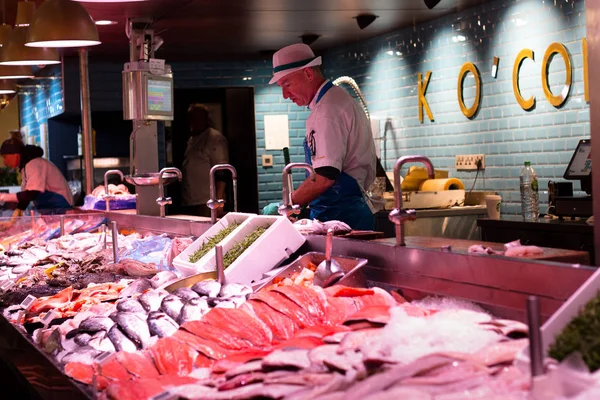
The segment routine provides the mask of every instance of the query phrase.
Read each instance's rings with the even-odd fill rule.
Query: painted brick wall
[[[581,38],[585,36],[585,0],[552,1],[532,0],[496,0],[454,15],[333,50],[324,55],[326,75],[332,79],[346,74],[356,79],[367,99],[371,114],[380,121],[381,131],[385,130],[385,121],[389,119],[384,163],[389,170],[398,156],[410,154],[424,154],[432,159],[436,167],[450,169],[451,175],[463,179],[467,188],[472,186],[476,174],[454,171],[454,154],[486,153],[486,173],[476,182],[475,189],[500,191],[504,199],[503,213],[518,213],[520,209],[518,182],[519,169],[525,160],[531,161],[540,177],[540,187],[545,191],[549,180],[560,178],[579,139],[589,137],[589,107],[583,100],[583,84]],[[288,113],[292,162],[303,161],[301,148],[308,111],[282,98],[279,87],[267,85],[271,75],[270,60],[247,62],[207,63],[172,63],[177,88],[253,86],[255,91],[259,207],[281,198],[281,175],[283,156],[280,151],[274,152],[274,168],[262,168],[260,156],[266,153],[264,135],[264,115]],[[565,44],[570,53],[573,66],[573,85],[570,98],[562,109],[557,110],[546,101],[541,88],[541,61],[547,45],[555,41]],[[121,109],[121,72],[123,62],[99,63],[90,59],[90,80],[93,111]],[[458,107],[456,89],[458,72],[465,61],[475,62],[482,76],[482,104],[478,114],[472,121],[463,116]],[[527,61],[522,65],[520,85],[524,96],[536,95],[538,105],[532,112],[523,111],[514,100],[511,77],[514,58],[520,49],[528,47],[535,51],[535,63]],[[417,72],[434,71],[427,92],[427,98],[436,121],[419,123],[417,105]],[[564,79],[564,65],[559,56],[550,65],[550,84],[555,94],[561,90]],[[34,104],[34,97],[22,97],[23,121],[31,121]],[[469,75],[465,82],[465,104],[470,105],[474,96],[473,81]],[[494,56],[501,57],[497,80],[490,77],[491,62]],[[466,40],[453,42],[460,34]],[[295,180],[300,181],[303,173],[297,173]],[[547,195],[542,193],[541,202],[547,201]]]
[[[366,98],[372,116],[380,121],[381,132],[385,131],[387,120],[386,166],[389,171],[398,157],[411,154],[422,154],[430,157],[436,167],[450,170],[451,176],[462,178],[468,190],[473,186],[475,172],[457,172],[454,168],[455,154],[486,154],[486,173],[478,178],[475,188],[501,192],[503,199],[503,213],[520,213],[519,172],[525,160],[531,161],[539,177],[541,191],[547,191],[548,181],[561,179],[578,140],[590,137],[589,106],[584,102],[582,39],[585,35],[585,1],[498,0],[434,21],[332,51],[325,56],[325,68],[328,76],[350,75],[357,81]],[[554,108],[546,99],[542,90],[541,75],[542,60],[547,47],[551,42],[559,42],[567,46],[573,67],[573,84],[569,99],[561,109]],[[473,62],[480,71],[482,84],[482,102],[478,115],[470,121],[461,113],[457,99],[458,72],[464,62]],[[524,99],[535,94],[537,101],[536,109],[526,112],[516,103],[512,87],[512,70],[516,55],[522,48],[532,48],[536,61],[525,60],[521,69],[520,86]],[[431,123],[426,116],[422,125],[418,117],[417,74],[433,71],[426,96],[435,120]],[[565,66],[560,56],[555,56],[549,68],[549,80],[553,93],[561,93],[565,80]],[[466,106],[472,105],[476,89],[470,73],[464,83],[464,97]],[[490,73],[494,55],[500,57],[499,72],[495,80]],[[547,203],[547,193],[540,193],[540,202]],[[546,204],[541,204],[540,211],[546,212]]]

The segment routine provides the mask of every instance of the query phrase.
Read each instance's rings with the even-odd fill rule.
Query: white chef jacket
[[[22,177],[21,191],[32,190],[42,192],[52,192],[63,196],[70,205],[73,206],[73,198],[71,190],[66,180],[60,170],[51,162],[41,157],[30,160],[21,171]]]
[[[353,99],[347,91],[337,86],[331,87],[317,103],[319,92],[329,81],[325,81],[309,105],[311,113],[306,122],[306,140],[311,150],[312,164],[314,168],[325,167],[333,167],[353,177],[364,191],[374,182],[376,170],[376,153],[369,121],[357,101]]]
[[[209,128],[200,134],[190,137],[188,141],[185,153],[183,165],[183,185],[182,198],[184,206],[190,206],[206,204],[210,197],[210,182],[209,178],[210,170],[215,164],[228,163],[228,146],[227,139],[219,132],[213,128]]]

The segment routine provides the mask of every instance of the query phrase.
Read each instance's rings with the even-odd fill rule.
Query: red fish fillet
[[[214,342],[202,338],[184,330],[180,329],[171,336],[173,339],[186,344],[206,356],[212,359],[220,359],[225,357],[231,353]]]
[[[33,302],[33,304],[28,312],[35,314],[46,311],[63,306],[71,300],[74,290],[72,286],[67,288],[52,296],[39,298]]]
[[[194,362],[198,353],[189,345],[180,342],[170,337],[165,337],[158,340],[149,350],[156,366],[160,374],[165,375],[188,375],[193,369]]]
[[[232,334],[225,330],[215,326],[210,325],[202,321],[189,321],[180,326],[181,328],[199,337],[212,341],[217,344],[226,349],[235,350],[243,350],[252,347],[250,342]]]
[[[250,300],[240,306],[243,309],[249,309],[270,328],[273,333],[275,340],[280,342],[288,339],[292,337],[298,328],[294,321],[282,313],[272,308],[268,305],[260,301]]]
[[[344,324],[348,325],[351,324],[362,321],[367,321],[384,325],[388,323],[390,318],[390,307],[386,305],[375,305],[373,306],[368,306],[355,313],[349,317],[345,319]]]
[[[139,380],[126,381],[114,383],[109,386],[107,390],[108,399],[119,400],[144,400],[161,393],[166,386],[157,379],[137,379]]]
[[[356,313],[359,309],[356,304],[353,298],[341,297],[328,297],[328,305],[327,312],[329,323],[334,324],[341,324],[350,316]]]
[[[268,350],[250,350],[248,351],[235,353],[223,359],[219,360],[213,365],[211,369],[213,373],[217,374],[224,373],[233,368],[237,367],[242,364],[252,361],[261,359],[272,351]]]
[[[273,334],[266,324],[251,314],[241,309],[234,309],[214,308],[203,316],[203,321],[213,326],[221,328],[239,337],[247,340],[257,347],[269,347],[273,340]]]
[[[319,323],[318,319],[310,315],[308,311],[302,308],[285,296],[280,293],[273,291],[266,291],[262,292],[259,292],[253,295],[251,299],[262,301],[274,309],[277,310],[290,318],[301,328],[315,325]]]
[[[271,290],[281,293],[307,311],[313,316],[320,321],[324,321],[325,317],[325,305],[321,303],[321,299],[319,297],[312,289],[303,287],[298,285],[291,285],[289,286],[285,286],[277,287]]]
[[[321,339],[332,334],[340,332],[347,332],[351,330],[343,325],[317,325],[312,327],[308,327],[302,330],[298,331],[295,337],[313,337]]]
[[[146,355],[139,353],[131,353],[123,351],[116,353],[115,357],[125,368],[129,373],[137,377],[150,378],[158,377],[159,374],[151,359]]]
[[[210,358],[201,353],[198,353],[197,357],[194,363],[194,367],[197,368],[210,368],[215,362],[216,361]]]
[[[123,381],[130,380],[132,377],[127,370],[118,360],[116,356],[112,356],[98,366],[98,371],[100,375],[101,375],[110,381]]]
[[[314,337],[308,336],[306,337],[296,337],[291,339],[276,346],[274,349],[294,348],[305,349],[311,349],[325,344],[323,339]]]
[[[70,362],[65,365],[64,370],[65,374],[75,380],[88,385],[92,384],[94,373],[94,369],[91,365],[85,364],[78,362]]]

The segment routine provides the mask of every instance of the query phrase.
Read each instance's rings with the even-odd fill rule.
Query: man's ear
[[[304,67],[303,72],[305,76],[308,81],[312,81],[315,75],[314,70],[311,68],[305,68]]]

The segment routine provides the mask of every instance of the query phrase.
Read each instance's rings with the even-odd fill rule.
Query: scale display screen
[[[580,140],[580,141],[573,155],[565,173],[563,178],[570,180],[576,180],[590,177],[592,170],[591,147],[591,140]]]
[[[147,99],[148,113],[151,114],[155,112],[162,113],[172,113],[172,81],[148,78],[147,83]]]

